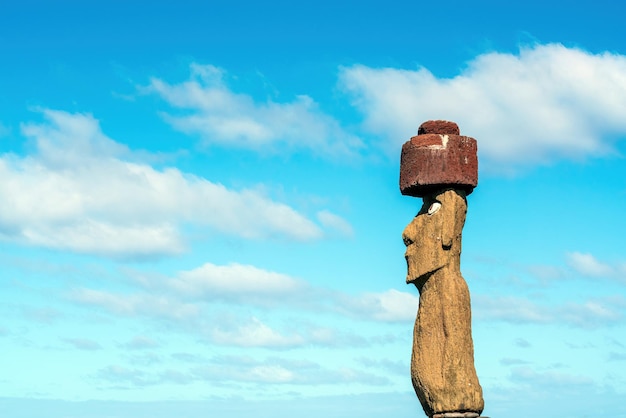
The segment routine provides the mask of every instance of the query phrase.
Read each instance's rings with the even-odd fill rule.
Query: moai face
[[[467,208],[464,191],[450,189],[434,192],[424,196],[424,203],[417,215],[405,229],[402,236],[407,249],[405,255],[407,263],[407,272],[406,283],[414,283],[420,287],[430,274],[452,263],[458,267],[461,248],[461,234],[465,219],[465,214]]]

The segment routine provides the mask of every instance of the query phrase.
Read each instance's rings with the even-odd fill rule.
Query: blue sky
[[[366,2],[221,2],[24,1],[3,5],[0,15],[0,328],[0,415],[10,417],[155,417],[319,417],[411,417],[423,414],[408,377],[412,332],[418,291],[406,285],[402,231],[422,205],[420,200],[399,195],[399,149],[426,119],[449,119],[479,142],[479,186],[469,198],[461,267],[472,295],[476,367],[485,394],[485,415],[513,417],[625,415],[622,399],[626,396],[626,30],[623,24],[624,7],[614,2]]]

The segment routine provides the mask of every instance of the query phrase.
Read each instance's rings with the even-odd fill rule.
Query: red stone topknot
[[[464,190],[466,194],[470,194],[477,185],[478,179],[477,141],[469,136],[461,136],[457,123],[442,120],[426,121],[418,128],[418,134],[405,143],[402,148],[400,170],[400,190],[403,195],[421,197],[439,189],[456,188]]]

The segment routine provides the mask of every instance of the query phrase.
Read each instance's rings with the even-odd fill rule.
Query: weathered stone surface
[[[400,170],[400,189],[402,194],[411,196],[420,197],[442,188],[450,186],[464,190],[467,195],[472,192],[478,181],[477,143],[473,138],[459,135],[459,128],[454,122],[442,121],[427,121],[419,127],[418,134],[405,143],[402,148]]]
[[[407,248],[405,256],[407,263],[407,283],[414,283],[419,290],[420,296],[418,312],[415,324],[411,368],[413,386],[426,414],[430,417],[444,413],[473,413],[479,416],[484,407],[482,392],[474,366],[473,342],[471,332],[471,314],[469,290],[460,270],[461,241],[467,206],[464,190],[449,188],[424,195],[424,203],[418,214],[403,232],[403,239]]]
[[[458,125],[454,122],[442,120],[431,120],[423,123],[418,129],[418,135],[429,134],[447,134],[460,135],[460,131]]]
[[[432,418],[488,418],[486,417],[479,417],[479,414],[472,412],[450,412],[446,413],[434,414]]]

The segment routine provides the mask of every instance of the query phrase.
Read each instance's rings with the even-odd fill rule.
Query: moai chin
[[[482,391],[474,366],[474,354],[471,330],[471,312],[469,289],[460,272],[461,239],[467,208],[466,196],[472,192],[477,183],[477,147],[475,139],[459,135],[459,128],[455,123],[446,121],[428,121],[421,125],[417,135],[403,145],[401,157],[400,186],[401,194],[423,198],[423,204],[417,215],[405,229],[402,236],[407,249],[405,255],[407,266],[406,282],[415,284],[420,294],[418,311],[415,324],[411,365],[412,384],[426,414],[432,418],[477,418],[484,409]]]

